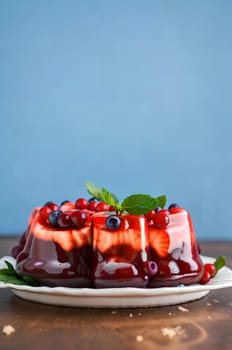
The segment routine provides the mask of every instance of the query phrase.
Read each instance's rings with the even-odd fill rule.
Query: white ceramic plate
[[[34,287],[9,284],[0,281],[0,288],[10,288],[14,294],[26,300],[45,304],[75,307],[102,308],[117,308],[146,307],[152,307],[184,303],[202,298],[212,290],[214,290],[228,287],[232,287],[232,270],[227,267],[223,267],[211,281],[205,285],[197,284],[180,287],[169,287],[149,289],[129,288],[91,289],[87,288],[47,287]],[[5,267],[4,260],[10,261],[15,266],[15,259],[8,256],[0,259],[0,269]],[[203,263],[211,263],[216,260],[210,257],[202,256]]]

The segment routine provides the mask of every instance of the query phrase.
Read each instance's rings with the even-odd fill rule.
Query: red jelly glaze
[[[152,288],[159,287],[176,286],[180,284],[190,284],[197,283],[201,280],[204,268],[203,267],[203,263],[199,255],[198,245],[196,239],[194,230],[190,215],[187,211],[182,209],[169,214],[169,223],[167,227],[163,229],[156,228],[152,225],[149,225],[149,233],[150,259],[156,261],[158,265],[158,272],[154,276],[150,277],[148,287]],[[164,234],[169,236],[169,247],[165,256],[161,256],[152,242],[158,234]]]
[[[26,242],[22,251],[17,255],[16,262],[17,273],[32,276],[45,285],[50,286],[79,287],[91,287],[92,246],[91,237],[91,221],[84,228],[66,229],[56,229],[44,226],[39,213],[35,217],[28,231]]]
[[[106,226],[107,215],[100,214],[93,217],[93,283],[95,288],[124,287],[137,287],[144,288],[147,286],[148,280],[147,265],[149,260],[147,240],[148,228],[146,219],[144,217],[131,215],[123,215],[119,216],[121,223],[120,227],[116,230],[109,230]]]

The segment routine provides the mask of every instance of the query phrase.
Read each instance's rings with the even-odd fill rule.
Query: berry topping
[[[116,208],[115,207],[111,205],[108,210],[111,212],[117,211],[116,210]]]
[[[158,271],[158,266],[156,262],[152,261],[148,261],[147,264],[146,268],[145,269],[146,271],[149,276],[154,276]]]
[[[65,211],[67,212],[64,212],[60,215],[59,215],[57,219],[57,224],[58,222],[59,227],[63,228],[67,228],[71,226],[72,224],[71,216],[72,212]]]
[[[47,206],[42,207],[39,211],[39,213],[44,224],[48,224],[49,223],[48,219],[49,215],[52,211],[52,209]]]
[[[98,204],[96,208],[96,211],[99,212],[109,211],[110,205],[107,204],[103,202],[102,202],[98,203]]]
[[[211,278],[211,275],[209,271],[205,270],[204,271],[202,277],[200,281],[201,284],[205,284],[209,282]]]
[[[152,221],[154,217],[154,215],[157,213],[155,212],[157,211],[153,210],[149,212],[144,216],[147,218],[148,222]]]
[[[99,203],[99,208],[97,205],[96,211],[108,211],[111,206],[115,208],[116,214],[119,215],[125,212],[129,214],[138,215],[144,215],[155,208],[159,206],[162,208],[164,208],[166,201],[166,196],[163,195],[155,198],[149,195],[143,194],[137,194],[131,195],[127,197],[120,203],[119,203],[118,199],[115,195],[104,188],[99,188],[89,182],[85,182],[88,192],[95,198],[102,202]],[[107,204],[109,205],[108,209],[102,208],[101,205],[103,206],[101,203]]]
[[[154,226],[158,228],[166,228],[168,226],[169,222],[169,212],[170,211],[162,209],[164,210],[161,210],[154,215],[153,220]]]
[[[76,200],[75,204],[77,209],[88,209],[89,205],[89,203],[86,199],[82,198],[80,198]]]
[[[113,231],[117,230],[120,226],[121,225],[121,221],[119,217],[115,215],[112,215],[108,216],[105,223],[107,228],[112,231]]]
[[[204,270],[208,272],[209,272],[211,277],[214,277],[217,271],[215,265],[210,263],[208,263],[204,265]]]
[[[173,203],[169,205],[168,210],[171,210],[173,208],[179,208],[179,205],[177,203]]]
[[[99,202],[98,201],[98,199],[94,197],[90,197],[92,198],[89,198],[88,202],[91,203],[93,201]]]
[[[58,208],[57,204],[56,204],[53,202],[49,201],[45,203],[44,206],[44,207],[48,207],[53,211],[54,210],[58,210]]]
[[[48,217],[48,220],[51,226],[53,227],[57,227],[59,226],[58,223],[58,218],[62,213],[62,211],[60,210],[53,210],[55,211],[51,211]]]
[[[201,284],[205,284],[209,282],[210,279],[214,277],[217,273],[225,264],[225,259],[223,256],[219,256],[214,262],[215,263],[206,263],[204,266],[204,270],[203,275],[200,281]]]
[[[71,210],[75,210],[76,208],[75,204],[73,202],[67,201],[63,201],[65,202],[61,203],[60,208],[60,210],[64,211]]]
[[[87,208],[91,211],[96,211],[96,207],[98,206],[98,202],[94,200],[93,199],[90,203],[89,201],[89,208]]]
[[[71,219],[74,225],[78,227],[82,227],[83,226],[88,222],[89,216],[90,216],[88,212],[83,210],[78,210],[74,212],[73,212],[71,216]]]

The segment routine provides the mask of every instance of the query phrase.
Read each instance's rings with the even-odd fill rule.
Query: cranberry
[[[144,216],[147,218],[148,222],[152,221],[154,217],[155,214],[156,216],[156,212],[157,211],[153,210],[149,212]]]
[[[211,277],[215,276],[216,272],[216,268],[214,264],[208,263],[204,265],[204,270],[210,273]]]
[[[166,228],[168,226],[169,222],[169,212],[170,211],[162,209],[164,210],[161,210],[154,215],[153,220],[154,226],[158,228]]]
[[[89,205],[89,203],[86,199],[82,198],[80,198],[76,200],[75,204],[77,209],[88,209]]]
[[[206,270],[204,270],[203,275],[200,281],[201,284],[205,284],[208,283],[211,278],[211,274]]]
[[[115,211],[115,207],[111,205],[111,207],[110,205],[108,211],[113,212]]]
[[[63,211],[71,210],[75,210],[76,208],[75,204],[74,203],[69,201],[66,201],[61,204],[59,209]]]
[[[96,210],[98,212],[110,211],[109,210],[110,206],[107,204],[103,202],[101,202],[97,205]]]
[[[48,207],[53,211],[54,210],[58,210],[58,208],[57,204],[56,204],[53,202],[49,201],[45,203],[44,206],[44,207]]]
[[[88,221],[90,215],[87,211],[81,210],[76,210],[78,211],[74,211],[71,216],[71,219],[74,225],[78,227],[84,226]]]
[[[89,208],[87,208],[91,211],[96,211],[96,207],[98,206],[98,202],[94,200],[93,200],[89,202]]]
[[[48,219],[49,215],[52,211],[53,210],[49,207],[47,206],[45,206],[41,208],[39,212],[40,215],[44,224],[48,224],[49,223]]]
[[[59,217],[58,215],[57,222],[59,226],[59,227],[66,228],[70,227],[72,224],[71,216],[72,212],[71,212],[65,211],[67,212],[63,212]]]

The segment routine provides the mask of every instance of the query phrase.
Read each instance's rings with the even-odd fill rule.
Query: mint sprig
[[[224,256],[220,256],[214,261],[215,269],[216,267],[216,271],[217,273],[219,269],[220,270],[224,265],[225,267],[226,261]]]
[[[99,188],[89,182],[85,182],[85,184],[89,193],[90,194],[97,199],[104,202],[109,205],[115,207],[116,214],[126,213],[136,215],[144,215],[146,214],[158,206],[162,208],[166,205],[166,196],[163,195],[155,198],[149,195],[145,194],[137,194],[131,195],[127,197],[123,200],[121,204],[119,202],[116,196],[104,188]]]
[[[5,283],[10,283],[18,285],[24,285],[35,286],[39,286],[40,284],[39,282],[32,277],[27,275],[21,276],[16,272],[12,264],[6,260],[4,261],[7,267],[0,270],[0,281],[4,282]]]

